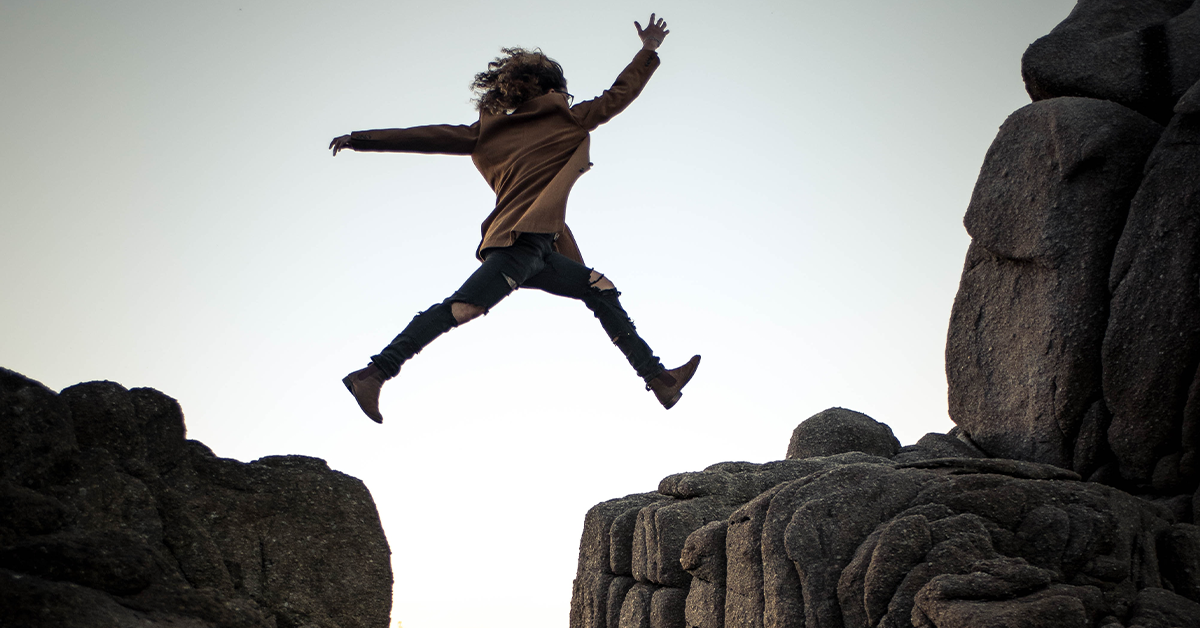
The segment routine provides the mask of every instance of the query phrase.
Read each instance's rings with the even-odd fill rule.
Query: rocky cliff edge
[[[186,439],[182,410],[175,400],[151,388],[127,389],[113,382],[88,382],[56,392],[15,372],[0,367],[0,624],[8,628],[384,628],[389,622],[392,579],[389,550],[371,494],[361,481],[330,469],[323,460],[301,456],[270,456],[248,463],[220,458],[200,442]]]

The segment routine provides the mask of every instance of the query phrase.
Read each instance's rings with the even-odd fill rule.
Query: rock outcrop
[[[200,442],[186,440],[182,411],[176,401],[150,388],[128,390],[113,382],[89,382],[57,393],[13,371],[0,368],[0,607],[5,628],[129,627],[248,628],[383,628],[389,621],[392,581],[388,548],[371,495],[360,481],[329,469],[322,460],[300,456],[271,456],[248,464],[217,457]]]
[[[1112,259],[1145,163],[1163,128],[1124,106],[1102,100],[1063,97],[1035,103],[1011,114],[987,154],[964,221],[972,241],[951,316],[946,351],[950,415],[978,446],[991,454],[1056,465],[1086,473],[1094,470],[1091,449],[1080,450],[1076,465],[1076,442],[1085,424],[1097,423],[1103,411],[1101,352],[1109,309],[1109,276]]]
[[[946,349],[949,410],[956,427],[948,434],[929,434],[914,445],[900,448],[889,428],[866,416],[835,407],[797,426],[785,460],[763,464],[725,463],[664,479],[656,491],[601,503],[586,518],[571,612],[571,628],[1200,628],[1200,396],[1200,3],[1193,0],[1079,0],[1069,17],[1025,52],[1021,71],[1033,103],[1009,116],[987,154],[964,221],[972,239],[951,317]]]
[[[890,458],[900,450],[900,444],[889,427],[863,414],[842,408],[831,408],[812,417],[796,427],[790,440],[786,458],[791,459],[821,457],[856,451]]]
[[[731,462],[664,478],[656,491],[603,502],[586,515],[571,609],[571,628],[894,628],[1065,627],[1200,626],[1200,528],[1183,520],[1175,509],[1081,477],[1071,470],[1043,463],[983,457],[977,448],[952,435],[931,434],[916,444],[882,456],[861,452],[888,442],[890,428],[858,413],[832,408],[799,425],[789,449],[822,452],[763,464]]]
[[[1113,101],[1165,124],[1171,118],[1174,104],[1200,77],[1200,51],[1195,44],[1200,38],[1200,6],[1192,0],[1147,0],[1136,2],[1120,0],[1079,0],[1070,15],[1047,35],[1034,42],[1022,57],[1022,73],[1028,93],[1034,101],[1066,96],[1085,97]]]
[[[1159,493],[1180,493],[1195,490],[1200,482],[1200,466],[1195,456],[1200,443],[1200,207],[1200,82],[1175,105],[1176,114],[1151,154],[1114,257],[1110,279],[1111,309],[1103,347],[1105,401],[1113,417],[1106,435],[1123,480],[1150,485]]]
[[[1077,471],[1083,477],[1160,499],[1190,499],[1200,485],[1200,253],[1200,45],[1200,4],[1189,0],[1152,0],[1134,3],[1105,0],[1080,0],[1068,18],[1027,50],[1021,65],[1027,88],[1035,101],[1006,120],[985,160],[965,221],[972,240],[951,320],[946,351],[951,417],[969,440],[990,456],[1041,462]]]

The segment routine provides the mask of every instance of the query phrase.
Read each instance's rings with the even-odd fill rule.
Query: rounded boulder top
[[[799,424],[793,432],[786,455],[787,459],[799,459],[828,456],[855,451],[883,457],[893,457],[898,451],[901,445],[888,425],[879,422],[864,414],[847,409],[835,407],[822,411]]]

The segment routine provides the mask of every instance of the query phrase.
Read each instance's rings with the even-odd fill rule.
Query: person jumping
[[[472,82],[480,120],[470,125],[438,125],[352,132],[335,138],[329,143],[335,157],[340,150],[469,155],[496,194],[496,206],[482,224],[482,239],[475,252],[482,264],[452,296],[420,313],[365,367],[342,379],[364,413],[377,423],[383,423],[378,401],[383,383],[398,375],[402,365],[442,334],[485,313],[520,286],[582,301],[594,314],[610,338],[666,409],[673,407],[700,364],[699,354],[677,369],[666,370],[637,331],[619,300],[620,293],[609,279],[585,265],[565,217],[568,195],[575,181],[589,169],[590,132],[620,113],[637,97],[660,62],[656,51],[668,33],[665,22],[652,14],[646,28],[633,22],[643,46],[610,89],[595,99],[573,104],[561,66],[536,49],[507,48]]]

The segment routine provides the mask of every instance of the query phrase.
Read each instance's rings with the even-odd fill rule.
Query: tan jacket
[[[576,180],[589,169],[589,132],[618,114],[635,99],[660,63],[656,52],[641,50],[620,74],[611,88],[598,97],[569,107],[565,95],[551,93],[529,100],[510,113],[497,115],[482,113],[479,121],[471,125],[439,125],[353,132],[349,146],[357,151],[385,151],[448,154],[468,154],[497,196],[496,207],[481,225],[482,239],[476,254],[487,248],[511,246],[521,232],[557,234],[555,247],[561,254],[583,263],[578,247],[565,221],[567,198]]]

